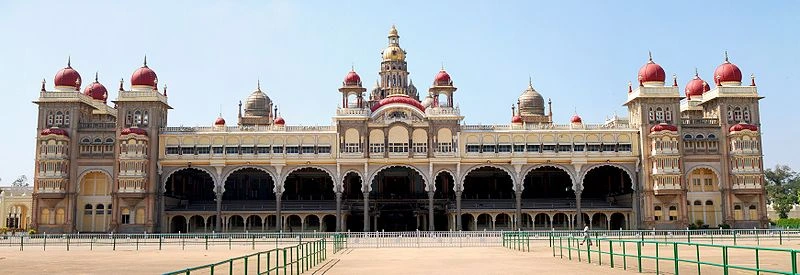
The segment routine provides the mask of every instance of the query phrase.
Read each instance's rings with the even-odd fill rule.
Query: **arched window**
[[[124,224],[129,224],[131,223],[130,216],[130,210],[127,208],[122,208],[121,213],[121,223]]]
[[[741,122],[742,120],[742,111],[740,107],[735,107],[733,113],[734,119],[732,119],[736,122]]]
[[[95,208],[95,214],[100,215],[104,214],[104,212],[105,206],[102,204],[97,204]]]
[[[749,123],[750,121],[750,113],[748,108],[746,107],[745,106],[743,113],[743,117],[744,121]]]
[[[93,143],[96,144],[101,144],[102,142],[101,138],[97,137],[95,138]]]
[[[709,200],[708,199],[705,203],[705,205],[709,206],[713,206],[714,205],[713,201]]]
[[[110,138],[106,138],[105,143],[108,144],[112,144],[114,143],[114,139],[109,137]]]
[[[133,122],[133,118],[132,113],[131,111],[127,111],[127,113],[125,119],[125,124],[126,126],[130,126]]]
[[[660,121],[658,122],[664,121],[664,112],[662,108],[661,107],[657,107],[659,108],[656,108],[656,121]]]
[[[667,107],[665,110],[665,117],[666,121],[672,121],[672,114],[670,110],[671,109]]]
[[[716,139],[716,135],[713,134],[709,134],[708,137],[708,139]]]
[[[704,136],[701,134],[699,134],[694,137],[697,139],[704,139]]]
[[[90,204],[86,204],[84,207],[84,214],[86,215],[90,215],[92,214],[93,206]]]
[[[147,124],[148,126],[149,120],[149,113],[148,111],[144,111],[142,121],[142,125],[146,126]]]
[[[734,208],[734,218],[737,220],[742,220],[744,219],[743,215],[742,206],[740,205],[735,205]]]
[[[137,111],[134,111],[134,119],[133,124],[137,126],[141,124],[142,124],[142,115],[140,111],[139,110],[135,110]]]
[[[652,108],[653,107],[649,108],[648,117],[649,121],[655,121],[655,117],[654,112]]]
[[[662,214],[663,214],[661,206],[654,206],[654,220],[657,221],[661,220]]]
[[[675,206],[670,206],[669,209],[669,219],[670,221],[674,221],[677,220],[677,207]]]
[[[52,112],[48,112],[47,119],[47,123],[46,123],[48,127],[52,127],[54,123],[54,116]]]
[[[750,205],[748,208],[749,220],[758,220],[758,218],[757,207],[754,205]]]
[[[698,200],[696,200],[695,202],[694,200],[694,205],[698,206],[702,205],[702,202]]]
[[[70,114],[68,110],[65,114],[64,119],[64,125],[69,126],[70,124]]]
[[[90,144],[91,142],[91,141],[88,137],[84,137],[81,141],[80,143],[83,144]]]
[[[685,136],[684,134],[684,139],[692,139],[693,138],[691,134],[686,134]]]
[[[54,124],[56,126],[61,126],[63,123],[63,113],[61,111],[57,111],[59,112],[56,112]]]

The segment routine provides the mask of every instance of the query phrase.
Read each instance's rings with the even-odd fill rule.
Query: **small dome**
[[[708,83],[700,78],[697,72],[694,77],[688,82],[685,89],[685,93],[686,97],[690,99],[694,96],[700,96],[704,93],[710,90]]]
[[[147,131],[141,128],[135,127],[131,127],[133,128],[125,128],[121,130],[120,135],[123,136],[133,134],[138,135],[147,136]]]
[[[44,128],[40,133],[41,136],[54,135],[58,135],[68,137],[68,134],[66,130],[58,128]]]
[[[452,81],[450,75],[443,69],[436,74],[436,75],[434,79],[434,86],[452,86]]]
[[[658,64],[653,61],[651,56],[648,62],[640,68],[638,75],[638,79],[641,84],[652,82],[659,82],[662,84],[665,82],[666,76],[664,69]]]
[[[758,131],[758,127],[754,125],[742,123],[738,123],[740,124],[736,124],[730,127],[730,132],[734,132],[746,130],[753,131],[755,132]]]
[[[145,57],[144,61],[143,66],[138,69],[132,74],[131,79],[131,86],[148,86],[153,88],[157,88],[158,81],[156,73],[148,67],[146,57]]]
[[[582,118],[578,115],[576,114],[572,116],[570,120],[572,124],[573,123],[582,123]]]
[[[282,117],[278,117],[274,120],[274,124],[277,125],[285,125],[285,121]]]
[[[260,90],[260,82],[258,87],[246,100],[244,110],[244,116],[265,116],[269,115],[272,103],[270,98],[266,94]]]
[[[394,45],[386,47],[382,52],[383,61],[403,61],[405,60],[405,56],[406,54],[404,50],[398,46]]]
[[[670,131],[678,132],[678,128],[676,126],[664,123],[661,123],[654,126],[650,129],[651,132]]]
[[[58,71],[54,79],[54,85],[57,87],[73,87],[77,90],[79,90],[81,83],[81,77],[79,73],[71,67],[71,61],[68,61],[67,67],[64,68]]]
[[[532,83],[529,81],[529,86],[522,94],[518,99],[519,105],[519,110],[521,114],[532,115],[544,115],[544,101],[542,96],[532,87]]]
[[[344,85],[347,86],[361,86],[361,80],[359,75],[353,70],[349,71],[351,72],[348,72],[344,79]]]
[[[725,61],[715,69],[713,82],[719,86],[726,86],[722,84],[728,84],[741,85],[742,78],[742,74],[740,69],[734,64],[729,62],[726,51],[725,57]]]
[[[516,115],[514,115],[511,120],[511,122],[515,124],[520,123],[524,122],[523,121],[521,117],[522,116]]]
[[[106,88],[100,83],[98,82],[98,78],[96,73],[95,81],[89,85],[85,88],[83,94],[92,97],[93,99],[103,101],[105,104],[107,101],[108,93]]]
[[[414,99],[407,96],[401,95],[396,96],[392,96],[385,98],[381,100],[376,104],[371,107],[371,111],[373,112],[385,105],[397,103],[411,105],[424,112],[425,108],[420,102]]]
[[[224,126],[226,123],[225,119],[221,117],[219,117],[215,120],[214,125],[217,126]]]

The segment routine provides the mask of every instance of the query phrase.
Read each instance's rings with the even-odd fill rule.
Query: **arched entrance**
[[[371,211],[376,221],[374,225],[373,229],[379,231],[412,231],[418,229],[424,230],[425,218],[426,212],[422,207],[427,207],[427,197],[424,186],[425,182],[423,177],[417,170],[403,166],[394,166],[380,170],[374,177],[372,181],[372,191],[370,195],[375,203],[375,211]]]
[[[464,187],[462,195],[464,200],[470,200],[497,201],[501,200],[510,201],[514,199],[513,181],[510,174],[504,170],[493,166],[484,166],[471,171],[464,177]],[[462,208],[470,203],[462,203]]]
[[[112,202],[111,191],[112,191],[111,180],[107,174],[99,171],[92,171],[83,175],[80,181],[79,192],[77,199],[77,205],[81,206],[83,212],[79,212],[78,227],[78,232],[105,232],[109,230],[110,221],[112,220]],[[58,224],[60,224],[59,219],[56,219]],[[56,213],[58,218],[58,211]]]
[[[702,167],[691,170],[687,177],[687,199],[690,203],[687,205],[690,222],[700,227],[714,227],[722,223],[721,206],[721,194],[719,190],[719,185],[718,176],[714,170],[705,167]]]
[[[611,224],[610,230],[624,230],[628,229],[627,227],[625,215],[621,213],[613,213],[610,217],[610,226]]]
[[[357,232],[363,231],[364,227],[363,206],[362,177],[356,172],[350,171],[345,174],[343,181],[343,192],[342,197],[345,202],[342,203],[350,206],[349,216],[347,214],[346,222],[344,230],[348,231]],[[342,219],[345,215],[343,211]],[[335,230],[335,226],[334,228],[330,230]]]
[[[525,209],[551,210],[556,209],[570,209],[575,208],[575,195],[571,178],[567,171],[554,167],[544,166],[530,170],[525,176],[523,183],[524,188],[522,194],[522,207]]]
[[[602,207],[614,207],[631,208],[633,201],[633,193],[631,177],[626,171],[618,167],[609,165],[602,165],[587,172],[583,179],[583,191],[581,195],[583,205],[590,206]]]
[[[164,195],[167,199],[165,201],[165,208],[167,211],[174,210],[189,211],[193,210],[200,211],[208,209],[215,209],[215,204],[214,181],[209,173],[200,169],[190,168],[184,168],[173,173],[167,178],[165,186],[166,190]]]
[[[173,233],[186,233],[187,231],[187,222],[185,217],[180,215],[178,216],[173,216],[170,222],[170,232]]]
[[[449,229],[448,224],[449,218],[447,211],[447,203],[455,200],[455,195],[453,190],[454,184],[454,176],[447,171],[440,171],[435,177],[434,206],[434,230],[439,231],[446,231]]]
[[[322,232],[335,232],[336,228],[336,217],[333,215],[325,215],[322,220]]]

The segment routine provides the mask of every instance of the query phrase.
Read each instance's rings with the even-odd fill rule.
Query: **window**
[[[631,152],[632,150],[632,145],[630,144],[618,144],[617,149],[621,152]]]
[[[166,147],[166,154],[171,155],[176,155],[180,154],[180,148],[178,147]]]
[[[482,152],[485,153],[495,153],[496,151],[496,146],[492,144],[493,145],[483,145],[482,148]]]
[[[706,137],[708,137],[708,139],[716,139],[716,136],[714,134],[710,134]]]
[[[557,150],[558,148],[558,152],[571,152],[572,150],[572,145],[558,145]]]
[[[737,220],[742,220],[744,219],[743,215],[742,206],[740,205],[735,205],[734,208],[734,218]]]
[[[283,146],[273,146],[273,153],[278,154],[282,154],[284,150]]]
[[[84,207],[84,215],[90,215],[92,214],[93,206],[90,204],[86,204]]]
[[[692,139],[693,138],[691,134],[686,134],[685,136],[684,134],[684,139]]]
[[[102,204],[98,204],[95,208],[95,214],[100,215],[104,214],[104,212],[105,206]]]
[[[105,143],[108,144],[112,144],[114,143],[114,139],[112,138],[106,138]]]
[[[603,152],[614,152],[616,148],[616,145],[614,144],[603,144],[601,149],[602,149]]]
[[[224,150],[223,147],[219,146],[214,146],[216,147],[212,147],[212,150],[214,154],[223,154]]]
[[[204,147],[196,147],[196,154],[209,154],[210,150],[210,147],[206,146],[202,146]]]
[[[649,108],[648,117],[649,121],[655,121],[655,117],[654,112],[652,108]]]
[[[513,151],[516,152],[524,152],[525,150],[525,145],[519,145],[515,144],[514,146],[513,144]]]
[[[225,153],[228,154],[238,154],[239,152],[239,147],[227,147],[226,145],[225,149]]]
[[[408,147],[408,143],[389,143],[388,146],[389,153],[407,153],[409,148]]]
[[[70,122],[70,114],[68,110],[66,113],[65,111],[64,121],[64,125],[69,126]]]
[[[181,147],[181,154],[186,155],[193,155],[194,153],[194,147]]]
[[[56,112],[54,125],[57,126],[61,126],[63,123],[63,113],[61,111],[57,111],[59,112]]]
[[[702,204],[702,202],[698,200],[696,201],[694,201],[694,205],[699,206],[703,205]]]
[[[49,111],[47,118],[47,123],[46,123],[48,127],[49,127],[53,126],[54,122],[54,116],[51,111],[50,113]]]
[[[330,154],[331,152],[331,147],[329,146],[318,146],[317,149],[317,153],[320,154]]]
[[[254,154],[255,150],[255,147],[251,146],[244,146],[240,148],[242,154]]]
[[[476,153],[480,152],[480,145],[471,144],[467,144],[466,147],[467,152],[472,153]]]
[[[661,220],[662,215],[662,213],[663,215],[661,206],[655,206],[654,209],[654,220],[657,221]]]
[[[583,144],[577,144],[573,145],[573,150],[576,152],[581,152],[585,151],[585,145]]]
[[[666,108],[665,115],[666,122],[667,121],[672,121],[672,113],[669,108]]]
[[[506,153],[511,152],[512,148],[512,145],[508,144],[501,144],[503,145],[498,145],[497,148],[498,152],[502,153]]]
[[[260,146],[256,147],[256,153],[259,154],[269,154],[270,152],[270,147],[266,146]]]
[[[304,154],[314,154],[315,152],[315,150],[314,146],[302,146],[301,149],[301,153]]]
[[[542,145],[542,152],[555,152],[556,148],[556,145],[552,144],[544,144],[546,145]]]
[[[540,152],[541,145],[537,144],[528,144],[527,147],[527,152],[531,152],[538,153]]]
[[[145,126],[149,124],[149,113],[148,111],[144,111],[142,119],[142,125],[146,125]]]
[[[750,205],[748,208],[749,219],[752,220],[758,220],[757,207],[754,205]]]
[[[669,219],[670,221],[674,221],[677,220],[677,207],[675,206],[670,206],[669,209]]]
[[[750,113],[747,107],[745,107],[743,113],[743,117],[744,121],[749,123],[750,121]]]
[[[109,204],[107,207],[107,214],[110,214],[108,215],[112,214],[112,204]]]
[[[127,114],[125,120],[125,124],[126,126],[130,126],[133,122],[133,118],[132,113],[131,111],[127,111]]]
[[[382,143],[370,143],[369,146],[369,152],[372,153],[383,153],[385,149],[384,144]]]
[[[735,107],[734,110],[733,115],[733,119],[735,122],[739,122],[742,121],[742,111],[740,107]]]
[[[134,111],[134,120],[133,124],[135,125],[139,125],[142,124],[142,115],[140,111],[139,110],[135,110],[137,111]]]
[[[121,223],[124,224],[129,224],[131,223],[130,216],[130,210],[127,208],[123,208],[121,211]]]
[[[661,107],[657,107],[659,108],[656,108],[656,121],[660,121],[658,122],[664,121],[664,112],[662,108]]]
[[[709,200],[708,199],[705,203],[705,205],[709,206],[713,206],[714,205],[713,201]]]
[[[590,152],[600,152],[601,150],[601,145],[597,144],[591,144],[587,145],[587,150]]]

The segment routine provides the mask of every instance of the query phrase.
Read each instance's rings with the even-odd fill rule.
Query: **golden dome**
[[[392,25],[392,26],[389,32],[388,36],[391,37],[399,37],[398,32],[395,26],[396,25]]]
[[[389,46],[382,51],[382,55],[383,61],[404,61],[405,59],[405,51],[401,48],[398,46]]]
[[[544,115],[544,101],[542,96],[533,88],[530,82],[528,87],[522,94],[518,99],[519,105],[519,110],[521,114],[530,115]]]

